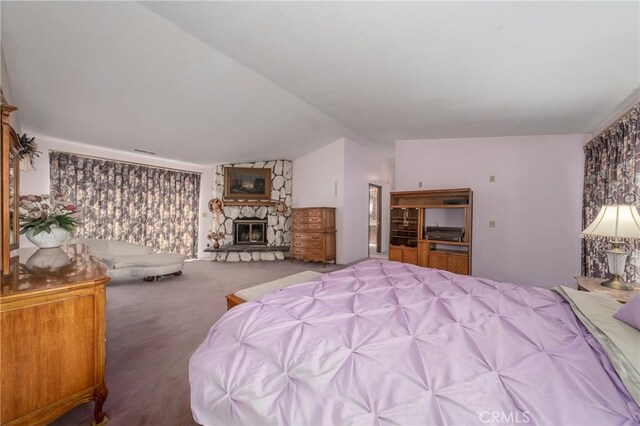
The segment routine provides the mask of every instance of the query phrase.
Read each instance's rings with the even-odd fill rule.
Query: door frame
[[[376,253],[382,253],[382,199],[382,186],[370,183],[369,182],[368,189],[368,197],[369,205],[371,201],[371,189],[374,188],[376,189],[378,194],[377,201],[377,207],[378,211],[377,224]],[[370,234],[370,216],[369,209],[367,209],[367,222],[368,226],[367,239],[367,253],[369,253],[370,248],[369,244],[370,244],[369,238]]]

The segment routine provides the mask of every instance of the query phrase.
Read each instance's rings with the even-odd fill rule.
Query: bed
[[[640,410],[629,389],[607,356],[603,347],[572,311],[571,304],[558,292],[460,275],[396,262],[372,260],[321,276],[312,281],[284,288],[234,308],[220,318],[190,360],[191,405],[195,421],[201,424],[285,425],[408,424],[535,424],[628,425],[640,423]]]

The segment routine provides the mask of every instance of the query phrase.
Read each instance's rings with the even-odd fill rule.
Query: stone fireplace
[[[224,167],[261,168],[271,168],[271,195],[270,200],[261,201],[241,200],[225,200],[225,204],[219,218],[218,227],[213,227],[213,231],[221,232],[224,236],[219,242],[222,248],[212,253],[211,259],[215,261],[233,261],[282,260],[288,255],[291,238],[291,223],[290,210],[281,215],[277,213],[274,205],[278,202],[283,202],[290,208],[292,204],[292,162],[287,160],[272,160],[243,163],[217,165],[214,170],[212,198],[224,198]]]
[[[254,218],[249,218],[237,219],[233,221],[234,233],[233,233],[235,245],[267,245],[266,232],[267,219]]]

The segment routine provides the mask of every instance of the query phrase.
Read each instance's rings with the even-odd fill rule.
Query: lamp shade
[[[587,238],[597,238],[602,237],[618,239],[640,239],[640,214],[634,205],[604,205],[594,220],[580,235]]]

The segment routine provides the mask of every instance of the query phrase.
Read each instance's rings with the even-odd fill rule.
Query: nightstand
[[[640,294],[640,288],[637,287],[633,290],[629,291],[612,289],[602,286],[601,284],[605,279],[594,278],[590,277],[584,277],[575,277],[578,285],[578,289],[584,291],[606,294],[615,299],[621,303],[625,303],[630,300],[634,296]]]

